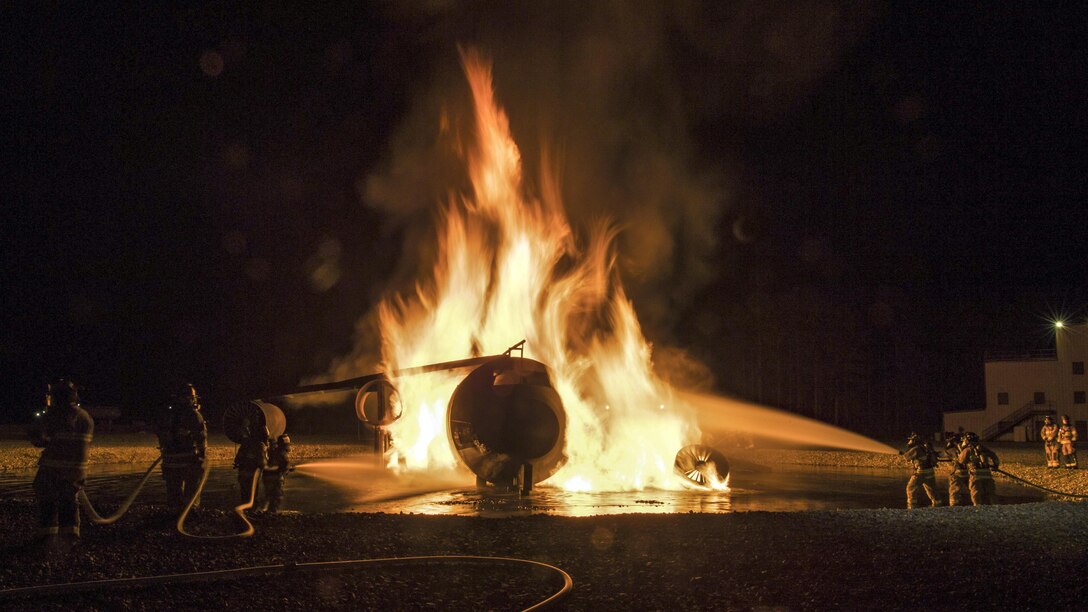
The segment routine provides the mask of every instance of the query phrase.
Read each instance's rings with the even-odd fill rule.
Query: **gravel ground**
[[[1088,503],[1061,501],[993,507],[736,513],[725,515],[627,515],[575,518],[540,516],[498,519],[387,514],[257,515],[257,537],[209,544],[180,537],[161,507],[137,506],[116,525],[86,527],[83,539],[71,547],[59,541],[44,547],[30,542],[35,510],[30,502],[0,499],[0,589],[95,579],[154,575],[281,563],[421,555],[482,555],[527,558],[557,565],[572,574],[576,586],[565,605],[568,609],[713,610],[936,609],[1088,609],[1088,593],[1082,573],[1088,565]],[[498,565],[462,564],[424,567],[374,566],[342,573],[304,574],[159,587],[110,590],[60,597],[0,601],[0,609],[296,609],[521,609],[546,597],[560,585],[553,575]],[[756,449],[736,453],[738,467],[749,469],[792,469],[814,465],[881,467],[907,472],[901,457],[863,453]],[[996,448],[1006,470],[1064,491],[1088,495],[1088,471],[1048,470],[1040,465],[1041,451],[1033,447]],[[92,461],[121,457],[138,464],[157,456],[156,449],[129,436],[98,444]],[[189,528],[204,533],[229,533],[237,527],[225,512],[200,508],[189,521]],[[300,457],[359,452],[358,445],[299,444]],[[6,443],[0,449],[0,462],[28,454],[31,468],[37,451]],[[213,455],[232,456],[234,446],[224,439],[213,443]]]
[[[187,572],[264,564],[415,555],[462,554],[519,557],[552,563],[571,573],[576,585],[565,607],[578,610],[797,609],[897,609],[1083,610],[1088,603],[1083,573],[1088,557],[1088,504],[1055,502],[991,507],[777,513],[757,512],[722,515],[629,515],[576,518],[541,516],[499,519],[377,514],[269,515],[256,517],[257,535],[249,540],[207,544],[179,538],[156,507],[137,508],[117,525],[87,528],[84,539],[70,549],[26,546],[33,515],[29,502],[0,500],[0,552],[7,561],[0,570],[0,589],[77,580]],[[476,609],[521,609],[559,586],[552,576],[494,566],[465,565],[427,568],[369,568],[344,574],[306,575],[112,591],[0,603],[0,607],[47,609],[256,609],[445,609],[466,606]],[[192,524],[223,531],[231,520],[221,512],[203,511]]]
[[[90,464],[140,464],[145,466],[159,457],[158,441],[155,435],[148,433],[126,433],[122,434],[97,434],[91,446],[89,460]],[[367,452],[367,447],[362,444],[323,440],[311,441],[296,440],[292,445],[293,461],[298,462],[319,458],[339,457]],[[0,443],[0,471],[32,469],[36,467],[41,450],[32,446],[28,441],[19,439],[2,439]],[[229,461],[233,459],[238,446],[222,435],[214,434],[209,437],[207,456],[213,462]]]

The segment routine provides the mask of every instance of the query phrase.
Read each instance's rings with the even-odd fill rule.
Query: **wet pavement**
[[[787,511],[878,508],[905,508],[905,486],[909,474],[886,469],[791,466],[787,469],[755,473],[736,472],[732,475],[728,492],[646,490],[626,492],[571,492],[541,485],[528,497],[483,491],[470,487],[424,493],[386,501],[375,500],[352,509],[366,511],[493,516],[510,516],[539,513],[566,516],[582,516],[630,513],[721,513],[751,511]],[[1032,489],[1020,486],[999,484],[999,503],[1008,504],[1042,501],[1044,496]],[[937,481],[942,490],[947,489],[947,481]]]
[[[423,481],[398,477],[365,461],[354,462],[341,460],[307,462],[288,477],[283,509],[309,513],[346,511],[451,515],[510,516],[533,514],[572,516],[630,513],[723,513],[745,511],[791,511],[824,509],[903,508],[908,471],[867,468],[781,466],[772,471],[737,471],[732,474],[729,492],[675,491],[651,490],[624,492],[570,492],[539,484],[529,497],[474,488],[461,477]],[[137,485],[146,466],[122,465],[93,466],[86,485],[88,494],[100,512],[109,512]],[[235,473],[227,463],[213,466],[202,499],[202,506],[227,509],[238,503],[240,495]],[[33,470],[0,472],[0,497],[32,498]],[[999,503],[1007,504],[1042,501],[1043,493],[1002,480],[998,482]],[[152,476],[136,504],[164,503],[165,490],[159,474]],[[948,483],[939,478],[938,486],[944,491]]]

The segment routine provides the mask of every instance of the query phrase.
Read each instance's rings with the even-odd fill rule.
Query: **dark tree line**
[[[774,290],[756,291],[711,315],[708,309],[691,317],[692,324],[679,333],[695,355],[707,363],[715,377],[716,389],[754,402],[786,410],[873,436],[898,436],[911,430],[936,431],[940,426],[941,410],[975,408],[971,398],[981,399],[982,355],[950,382],[947,375],[958,355],[937,355],[916,339],[908,312],[897,313],[886,301],[845,299],[833,291],[811,285],[797,285]]]

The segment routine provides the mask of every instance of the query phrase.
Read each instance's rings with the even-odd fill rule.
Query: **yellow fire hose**
[[[211,536],[194,534],[186,531],[184,525],[190,511],[201,494],[210,473],[211,466],[209,462],[205,467],[204,472],[195,492],[191,497],[177,520],[176,529],[181,535],[195,539],[216,541],[217,540],[252,537],[255,532],[255,528],[246,516],[244,511],[251,508],[254,504],[257,489],[262,470],[255,470],[251,486],[251,492],[249,500],[237,506],[233,510],[246,526],[246,529],[239,533]]]
[[[147,469],[138,485],[126,499],[121,504],[116,512],[112,515],[108,517],[102,517],[96,510],[92,504],[84,489],[80,489],[78,496],[79,501],[81,505],[86,512],[90,521],[95,524],[106,525],[114,523],[124,515],[141,491],[149,479],[153,470],[161,462],[162,458],[160,455]]]
[[[1088,495],[1071,493],[1055,490],[1015,475],[999,468],[993,467],[991,469],[996,472],[1020,482],[1024,484],[1050,493],[1066,497],[1077,498],[1088,498]],[[951,462],[951,459],[945,458],[940,458],[938,462]]]
[[[199,572],[52,584],[0,590],[0,601],[23,597],[46,596],[97,590],[103,588],[137,587],[252,577],[298,572],[344,571],[361,566],[450,563],[495,563],[528,565],[544,568],[560,575],[564,586],[547,598],[525,609],[526,612],[546,609],[564,599],[573,588],[573,581],[570,575],[560,568],[534,560],[500,557],[449,555],[429,556],[398,557],[268,565]],[[199,484],[180,515],[176,524],[177,531],[184,536],[202,540],[220,540],[252,537],[256,530],[243,512],[254,505],[258,485],[262,470],[257,470],[253,476],[249,500],[235,507],[234,511],[247,527],[241,533],[212,536],[192,534],[185,530],[184,525],[186,518],[202,492],[211,470],[210,462],[205,468]],[[135,490],[124,501],[116,513],[108,517],[101,517],[83,490],[79,495],[79,501],[94,524],[111,524],[119,519],[129,508],[148,480],[153,470],[161,461],[161,456],[149,466]]]
[[[443,555],[429,556],[398,557],[336,561],[293,563],[245,567],[199,572],[52,584],[0,590],[0,601],[22,597],[47,596],[94,591],[106,588],[130,588],[205,581],[258,577],[299,572],[344,571],[359,567],[379,565],[407,565],[449,563],[493,563],[523,565],[543,568],[559,575],[563,581],[562,587],[547,598],[525,609],[525,612],[541,610],[551,607],[566,597],[573,589],[573,580],[567,572],[556,566],[533,560],[503,557]]]
[[[1080,494],[1076,494],[1059,491],[1038,484],[997,468],[994,468],[995,471],[1013,479],[1021,482],[1027,485],[1055,494],[1067,497],[1078,498],[1088,498],[1088,495]]]

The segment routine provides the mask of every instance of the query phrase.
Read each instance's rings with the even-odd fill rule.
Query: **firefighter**
[[[63,379],[51,385],[45,413],[31,432],[31,442],[37,447],[43,448],[33,486],[39,510],[39,538],[46,538],[56,534],[73,539],[80,537],[80,521],[77,497],[83,486],[86,475],[89,447],[93,437],[94,421],[80,405],[77,389],[74,383]]]
[[[240,489],[240,498],[242,504],[250,503],[256,499],[256,481],[258,477],[258,472],[266,468],[268,460],[269,433],[266,426],[251,427],[239,447],[234,460],[234,467],[238,472],[238,481]]]
[[[207,424],[201,412],[200,398],[193,384],[187,384],[174,405],[169,407],[158,432],[160,447],[162,455],[162,473],[166,485],[167,503],[171,511],[178,513],[184,508],[190,497],[194,496],[206,465],[207,435]]]
[[[959,462],[967,465],[969,472],[969,485],[972,504],[976,506],[983,505],[990,505],[996,503],[996,488],[991,470],[999,468],[999,461],[997,455],[991,450],[982,444],[978,435],[973,432],[968,432],[965,437],[965,443],[958,458]]]
[[[915,469],[906,487],[908,509],[917,507],[925,503],[922,495],[923,489],[933,507],[940,506],[942,502],[937,493],[935,475],[935,468],[937,461],[937,457],[933,449],[916,434],[912,433],[907,441],[908,450],[904,453],[904,457],[913,464]]]
[[[1040,435],[1044,443],[1044,449],[1048,468],[1059,468],[1059,449],[1061,445],[1058,440],[1058,434],[1059,428],[1055,425],[1051,416],[1046,416],[1043,425],[1040,430]]]
[[[949,486],[949,506],[962,506],[971,505],[969,489],[969,474],[967,466],[959,461],[959,455],[963,445],[964,436],[957,433],[951,433],[946,441],[945,452],[950,463]]]
[[[1068,415],[1062,415],[1062,423],[1057,433],[1057,438],[1061,448],[1062,462],[1065,468],[1074,469],[1078,467],[1076,454],[1075,443],[1077,440],[1077,433]]]
[[[262,475],[265,499],[265,509],[273,513],[277,512],[282,502],[285,477],[290,470],[290,449],[291,441],[288,435],[284,434],[278,437],[275,443],[270,446],[268,453],[269,457],[267,466]]]

